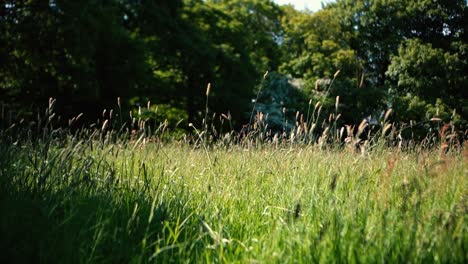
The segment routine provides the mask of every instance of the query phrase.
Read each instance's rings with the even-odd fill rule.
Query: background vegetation
[[[395,108],[392,119],[401,123],[420,122],[423,132],[431,128],[426,122],[434,117],[453,124],[460,130],[466,129],[468,117],[467,36],[466,0],[413,1],[379,0],[339,0],[314,13],[294,10],[291,6],[279,6],[268,0],[143,0],[73,1],[57,0],[45,1],[7,0],[0,7],[0,100],[3,105],[2,119],[19,114],[25,118],[44,108],[49,97],[57,98],[57,111],[66,118],[84,112],[83,120],[94,120],[102,108],[113,108],[120,96],[124,115],[130,110],[136,111],[148,101],[160,111],[151,115],[160,121],[184,119],[183,127],[190,123],[201,124],[204,117],[206,84],[212,84],[210,111],[219,114],[230,114],[233,127],[238,129],[249,121],[253,100],[260,88],[265,91],[260,98],[261,110],[271,112],[273,116],[284,108],[294,116],[295,110],[306,111],[308,101],[321,102],[325,114],[333,111],[336,96],[340,96],[340,107],[344,109],[341,124],[358,124],[363,118],[378,119],[387,108]],[[266,70],[274,73],[267,85],[260,83]],[[330,89],[329,84],[338,70],[339,74]]]

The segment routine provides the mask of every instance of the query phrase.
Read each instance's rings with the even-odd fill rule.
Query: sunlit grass
[[[141,139],[106,141],[104,136],[77,137],[69,135],[66,139],[24,140],[12,142],[5,136],[0,147],[1,211],[0,222],[2,258],[24,262],[152,262],[219,262],[256,263],[391,262],[465,262],[467,239],[467,157],[455,150],[446,154],[439,149],[402,152],[397,148],[378,147],[363,154],[350,149],[327,149],[319,146],[284,143],[218,145],[202,145]]]

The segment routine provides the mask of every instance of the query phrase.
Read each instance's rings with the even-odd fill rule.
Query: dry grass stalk
[[[327,137],[328,131],[329,131],[329,127],[326,127],[322,134],[322,137]]]
[[[49,99],[49,109],[53,109],[54,105],[55,105],[56,99],[55,99],[51,97]]]
[[[345,125],[347,133],[348,138],[349,137],[353,137],[354,126],[349,125]]]
[[[339,103],[340,99],[340,96],[337,96],[335,102],[335,111],[338,112]]]
[[[334,75],[333,77],[335,78],[339,75],[340,71],[341,70],[337,70]]]
[[[386,122],[393,111],[391,107],[390,109],[387,110],[384,116],[384,124]]]
[[[314,109],[315,110],[321,105],[320,101],[316,103]]]
[[[106,129],[108,124],[108,121],[110,120],[106,119],[103,124],[101,128],[101,130],[103,133]]]
[[[208,83],[206,91],[206,96],[208,97],[210,93],[211,89],[211,83]]]
[[[365,76],[365,75],[366,74],[362,73],[360,82],[359,87],[360,88],[362,88],[364,84]]]
[[[359,126],[358,127],[358,131],[356,135],[358,138],[364,130],[368,125],[368,123],[366,119],[363,119]]]
[[[259,121],[262,122],[263,122],[264,118],[264,116],[263,112],[259,112],[258,116],[259,114]]]
[[[382,136],[386,136],[385,135],[388,129],[390,129],[392,126],[392,124],[386,124],[384,128],[383,127]]]
[[[312,134],[316,126],[315,122],[313,125],[312,123],[310,130],[309,129],[309,134]]]

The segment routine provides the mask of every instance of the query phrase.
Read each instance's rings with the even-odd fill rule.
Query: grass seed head
[[[384,123],[387,121],[393,110],[391,109],[393,108],[389,108],[386,112],[384,118]]]
[[[320,105],[321,104],[320,101],[316,103],[314,109],[317,109]]]
[[[339,75],[340,71],[341,70],[337,70],[334,75],[333,77],[335,78]]]
[[[363,119],[358,128],[358,132],[357,135],[360,135],[364,130],[367,126],[368,124],[366,119]]]
[[[316,126],[315,122],[313,125],[312,123],[310,130],[309,129],[309,134],[312,134]]]
[[[385,135],[389,128],[390,129],[392,126],[392,124],[386,124],[384,128],[383,127],[382,135]]]
[[[208,97],[210,93],[211,89],[211,83],[208,83],[206,91],[206,96]]]
[[[106,119],[103,124],[101,128],[101,130],[103,133],[106,129],[108,124],[108,119]]]
[[[359,88],[362,88],[364,84],[365,76],[364,72],[361,76],[360,85],[359,83]]]
[[[339,105],[340,96],[337,96],[335,102],[335,109],[337,113]]]

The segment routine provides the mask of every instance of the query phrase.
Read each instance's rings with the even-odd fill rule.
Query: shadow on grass
[[[52,151],[24,149],[0,142],[0,263],[126,263],[130,262],[135,263],[155,261],[167,262],[176,259],[181,249],[176,246],[194,234],[186,234],[178,226],[180,219],[186,219],[191,212],[181,200],[187,198],[181,197],[162,199],[156,184],[146,178],[143,182],[132,186],[110,177],[102,177],[107,168],[103,168],[102,174],[97,169],[99,161],[89,162],[85,157],[77,166],[76,161],[65,151],[59,151],[56,157]],[[148,175],[148,178],[156,179],[163,177],[162,175]],[[101,175],[90,175],[89,171],[93,171]],[[171,234],[175,228],[180,234]],[[159,248],[167,248],[162,252]],[[35,166],[40,169],[30,169]],[[73,177],[65,176],[67,173]]]
[[[65,195],[60,193],[54,194],[43,193],[35,196],[28,193],[2,190],[2,196],[0,200],[1,215],[0,220],[0,247],[2,263],[30,263],[43,262],[47,263],[102,262],[115,263],[148,260],[151,250],[144,241],[156,241],[164,236],[164,222],[170,219],[165,204],[159,204],[154,210],[152,219],[149,221],[152,209],[151,202],[137,195],[121,194],[100,194],[87,196],[79,194]]]

